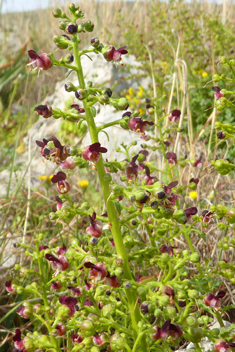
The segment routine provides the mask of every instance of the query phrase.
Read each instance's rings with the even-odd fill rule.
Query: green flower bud
[[[218,111],[223,111],[227,106],[228,104],[228,100],[224,97],[219,98],[221,99],[216,100],[216,103],[215,104]]]
[[[192,315],[190,315],[184,320],[183,325],[183,326],[196,327],[198,326],[198,321],[196,317]]]
[[[56,8],[52,13],[55,18],[60,18],[62,14],[62,11],[58,8]]]
[[[173,219],[177,221],[177,222],[181,224],[185,224],[187,221],[187,217],[184,211],[182,210],[179,210],[175,211],[173,215]]]
[[[154,316],[155,318],[159,318],[162,317],[163,313],[162,310],[161,310],[158,308],[157,307],[154,311]]]
[[[159,259],[160,259],[161,262],[166,263],[170,260],[170,257],[168,253],[162,253]]]
[[[159,305],[165,307],[169,305],[170,303],[170,297],[168,295],[164,295],[160,297],[159,297],[158,301]]]
[[[93,340],[90,336],[92,335],[87,336],[84,340],[83,338],[82,344],[85,346],[86,350],[89,349],[90,351],[90,349],[93,345]]]
[[[47,349],[54,349],[54,347],[52,343],[50,341],[50,337],[45,335],[39,335],[41,336],[37,339],[36,344],[36,345],[38,348]]]
[[[220,329],[216,328],[215,328],[211,330],[210,331],[210,335],[215,338],[218,338],[220,333]]]
[[[65,30],[67,26],[66,22],[60,22],[59,27],[61,30]]]
[[[225,215],[225,217],[228,223],[230,224],[234,224],[235,222],[235,208],[230,208]]]
[[[216,213],[220,218],[224,217],[228,210],[229,209],[221,204],[219,204],[216,208]]]
[[[104,177],[105,182],[110,183],[112,180],[112,176],[108,173],[106,173]]]
[[[189,259],[192,261],[190,262],[197,263],[198,263],[200,259],[200,255],[199,254],[195,252],[195,253],[192,254]]]
[[[199,292],[196,290],[188,290],[188,297],[192,299],[197,299],[199,295]]]
[[[92,32],[94,29],[94,23],[93,25],[89,19],[88,21],[83,24],[83,28],[88,32]]]
[[[115,305],[114,305],[110,303],[108,304],[104,306],[103,306],[102,310],[104,318],[105,317],[114,316],[115,312]]]
[[[129,105],[127,100],[126,98],[114,99],[110,98],[109,100],[111,104],[115,109],[119,111],[124,110],[126,110],[127,109]]]
[[[113,334],[110,340],[110,346],[112,350],[116,352],[116,351],[123,350],[125,349],[126,341],[126,339],[118,334],[114,334],[114,336]]]
[[[195,327],[191,327],[193,328],[189,328],[187,332],[188,332],[188,333],[186,337],[189,341],[196,343],[200,342],[203,336],[204,336],[203,331],[201,328]]]
[[[80,329],[81,327],[81,332],[82,336],[86,337],[90,337],[94,335],[95,333],[95,329],[93,323],[89,320],[86,320],[82,321],[81,325]],[[84,344],[84,341],[83,342]]]
[[[214,82],[218,82],[222,80],[223,80],[223,78],[217,74],[214,74],[212,78]]]

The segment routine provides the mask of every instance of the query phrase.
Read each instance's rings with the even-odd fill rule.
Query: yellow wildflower
[[[129,95],[132,96],[134,95],[134,91],[132,87],[131,86],[128,90]]]
[[[137,105],[139,103],[139,99],[138,98],[134,98],[134,101]]]
[[[78,185],[82,188],[86,188],[89,184],[89,181],[85,180],[80,180],[82,181],[78,181]]]
[[[48,175],[44,175],[42,176],[38,176],[37,178],[43,181],[47,180],[45,181],[51,181],[51,180],[53,176],[54,175],[46,176]]]
[[[140,115],[143,115],[144,113],[144,111],[141,107],[139,110]]]
[[[140,86],[139,89],[138,96],[142,98],[144,94],[144,91],[142,86]]]
[[[208,76],[208,73],[204,71],[202,74],[202,77],[205,78]]]
[[[197,199],[197,192],[196,191],[192,191],[189,193],[189,197],[193,200]]]
[[[19,146],[17,147],[16,152],[18,154],[22,153],[25,149],[25,146],[23,141],[21,141]]]
[[[126,99],[129,101],[133,98],[129,95],[126,95]]]

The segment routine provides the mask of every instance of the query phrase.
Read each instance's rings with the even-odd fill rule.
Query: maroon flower
[[[59,297],[59,302],[62,304],[66,305],[70,310],[70,316],[74,315],[75,311],[75,306],[77,303],[77,299],[74,297],[63,295]]]
[[[127,179],[131,179],[131,180],[135,179],[138,175],[138,165],[136,163],[137,157],[138,159],[138,154],[133,157],[131,162],[126,167],[126,171]]]
[[[142,118],[132,117],[128,122],[128,124],[129,128],[133,131],[144,133],[147,127],[147,125],[154,125],[154,122],[150,121],[143,121]]]
[[[72,332],[71,336],[73,343],[81,343],[83,340],[83,338],[76,333],[75,334],[73,333]]]
[[[5,287],[8,292],[15,292],[16,290],[16,285],[14,284],[12,284],[11,280],[5,282]]]
[[[66,334],[66,332],[65,325],[61,323],[58,323],[55,328],[58,332],[58,336],[62,336]]]
[[[166,186],[165,185],[163,186],[164,192],[162,191],[158,192],[157,195],[158,198],[161,199],[165,198],[165,196],[167,197],[166,200],[166,202],[168,206],[171,205],[171,206],[175,205],[175,202],[177,198],[177,195],[172,192],[172,188],[176,187],[178,185],[178,181],[174,181],[172,182]]]
[[[108,338],[107,334],[103,333],[99,335],[97,332],[96,332],[93,338],[93,341],[95,345],[102,345],[108,342]]]
[[[51,285],[51,288],[55,290],[59,290],[62,286],[59,281],[55,281],[57,282],[53,282]]]
[[[214,347],[217,352],[232,352],[232,349],[230,348],[235,348],[235,343],[233,342],[228,342],[221,340],[215,344]]]
[[[57,247],[56,252],[56,254],[61,255],[65,253],[66,253],[67,249],[65,245],[63,243],[63,247]]]
[[[49,144],[49,141],[45,139],[44,138],[42,142],[37,140],[36,139],[36,143],[40,148],[41,146],[41,153],[43,157],[54,162],[59,165],[61,163],[66,160],[66,159],[69,155],[69,151],[67,147],[66,146],[62,146],[60,142],[56,137],[52,137],[51,141],[52,141],[54,145],[55,146],[51,148]]]
[[[98,143],[95,143],[86,147],[87,148],[83,149],[82,154],[84,159],[93,162],[97,162],[100,158],[100,153],[106,153],[107,151],[107,149],[103,147],[101,147],[101,144],[97,142]]]
[[[116,50],[114,46],[110,45],[109,46],[105,46],[101,51],[103,55],[107,62],[108,61],[114,61],[118,62],[121,61],[121,56],[126,54],[129,52],[126,50],[126,46],[124,46]]]
[[[206,296],[203,300],[206,305],[212,307],[219,307],[220,303],[220,301],[226,294],[226,292],[224,291],[219,291],[217,295],[215,295],[212,293],[208,293],[207,298]]]
[[[43,246],[39,246],[39,251],[40,251],[50,248],[46,245],[41,245]]]
[[[35,111],[40,115],[41,115],[45,118],[50,118],[48,117],[52,116],[52,110],[50,106],[48,105],[40,105],[36,107],[35,107],[34,111]]]
[[[165,154],[167,161],[168,159],[168,163],[171,164],[175,165],[177,162],[177,156],[176,154],[172,152],[168,152],[167,154],[166,152],[166,156]]]
[[[195,207],[191,207],[189,208],[184,210],[185,213],[187,217],[187,219],[190,219],[191,216],[196,214],[197,212],[197,208]]]
[[[77,33],[78,27],[79,26],[75,23],[69,23],[67,27],[66,28],[66,32],[69,34],[73,34]]]
[[[17,352],[22,352],[27,351],[25,344],[26,344],[26,339],[27,339],[26,337],[22,339],[21,338],[21,333],[20,329],[16,329],[15,331],[15,335],[13,337],[14,345],[17,349]]]
[[[77,297],[78,297],[83,293],[82,288],[78,287],[76,287],[76,288],[72,286],[68,286],[67,288],[71,290],[72,294],[72,296]]]
[[[51,182],[53,183],[57,183],[57,189],[59,193],[64,194],[70,191],[70,187],[69,183],[64,180],[67,178],[67,177],[65,173],[60,171],[57,174],[52,177]]]
[[[146,185],[150,185],[154,184],[157,180],[157,177],[151,177],[150,175],[150,171],[148,167],[148,166],[145,165],[145,173],[144,180],[146,183]]]
[[[67,159],[59,165],[63,169],[71,169],[71,170],[75,168],[76,166],[75,162],[74,161],[73,157],[67,157]]]
[[[61,271],[65,271],[69,267],[69,263],[66,258],[67,257],[61,256],[60,256],[57,258],[51,254],[46,254],[45,257],[47,260],[52,262],[52,268],[55,270]]]
[[[178,247],[177,247],[162,245],[159,250],[160,250],[161,253],[167,253],[171,256],[174,254],[173,249],[178,249]]]
[[[173,110],[169,116],[170,117],[168,117],[170,121],[174,122],[178,122],[180,118],[181,112],[180,110]]]
[[[80,108],[78,104],[72,104],[71,107],[72,108],[76,109],[80,114],[85,112],[85,109],[84,108]]]
[[[217,134],[218,139],[222,139],[221,140],[226,138],[226,133],[223,131],[221,131],[217,133]]]
[[[202,166],[202,158],[203,156],[202,153],[198,159],[194,161],[192,165],[193,165],[193,167],[201,168]]]
[[[213,213],[207,210],[204,210],[202,213],[202,221],[205,223],[209,223],[209,222],[211,218],[212,216],[213,218]]]
[[[212,89],[215,93],[214,94],[214,95],[217,100],[224,96],[224,93],[221,93],[221,88],[220,88],[217,86],[213,86]]]
[[[32,314],[32,310],[31,306],[27,307],[23,306],[19,306],[21,307],[18,307],[16,311],[21,317],[25,319],[29,319]]]
[[[98,281],[102,279],[107,275],[107,271],[104,265],[99,263],[98,264],[94,264],[90,262],[87,262],[83,265],[87,268],[89,268],[91,269],[89,273],[89,278],[94,282]]]
[[[178,324],[171,324],[171,319],[168,319],[163,325],[161,328],[157,326],[154,327],[155,331],[155,332],[152,336],[154,340],[165,339],[166,339],[170,336],[175,339],[180,338],[178,337],[182,336],[183,332],[181,328]]]
[[[189,183],[195,183],[197,187],[198,182],[199,184],[199,179],[197,178],[191,178],[189,181]]]
[[[48,54],[44,53],[40,55],[36,55],[38,54],[33,50],[29,50],[28,53],[29,56],[32,61],[28,64],[25,66],[27,67],[31,65],[32,65],[34,69],[44,70],[48,70],[53,64]]]
[[[120,286],[121,283],[120,282],[117,276],[113,275],[115,276],[110,276],[109,272],[107,275],[108,276],[106,276],[104,281],[107,286],[108,284],[108,286],[116,288]]]
[[[101,235],[103,231],[103,225],[102,221],[98,220],[96,220],[96,214],[94,211],[91,217],[90,215],[89,217],[91,225],[90,226],[86,228],[86,232],[91,236],[98,238],[102,236]]]
[[[61,210],[63,203],[63,202],[59,196],[56,196],[55,198],[57,202],[57,210]]]

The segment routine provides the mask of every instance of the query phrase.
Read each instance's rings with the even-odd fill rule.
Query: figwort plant
[[[85,82],[80,58],[90,53],[101,54],[108,63],[122,64],[122,55],[128,54],[125,46],[118,49],[111,45],[104,45],[95,37],[91,38],[91,48],[82,50],[80,46],[82,33],[93,31],[94,26],[91,21],[83,21],[84,15],[79,7],[71,3],[68,15],[57,8],[53,13],[55,18],[61,19],[59,26],[65,33],[53,39],[59,49],[70,52],[57,61],[52,54],[38,54],[33,50],[28,51],[31,62],[27,65],[34,70],[53,70],[53,66],[62,66],[77,74],[78,80],[76,87],[69,81],[65,86],[66,92],[73,92],[79,104],[73,104],[67,112],[45,104],[35,107],[36,112],[46,118],[64,119],[78,125],[81,130],[87,125],[92,143],[81,150],[74,146],[64,146],[55,136],[50,140],[36,141],[43,158],[61,167],[62,171],[58,171],[50,180],[57,188],[57,210],[49,216],[55,222],[60,219],[69,223],[75,219],[79,225],[79,235],[69,238],[67,243],[55,248],[45,241],[43,232],[35,239],[36,247],[25,243],[19,245],[26,250],[25,255],[32,258],[31,269],[16,265],[15,270],[5,283],[5,287],[9,294],[24,294],[25,301],[18,305],[17,312],[23,319],[31,320],[30,328],[16,328],[13,339],[14,351],[70,351],[120,351],[137,352],[174,350],[184,341],[192,341],[197,351],[202,351],[201,339],[206,336],[213,344],[216,351],[230,351],[234,348],[233,335],[234,324],[225,329],[222,314],[228,307],[221,308],[221,301],[227,291],[220,287],[225,277],[234,283],[233,265],[221,259],[221,252],[218,262],[201,258],[195,249],[190,235],[196,234],[205,240],[203,229],[213,223],[221,230],[228,230],[235,221],[235,210],[221,205],[214,205],[199,214],[197,206],[188,206],[187,193],[194,201],[197,197],[197,188],[200,181],[195,172],[204,164],[202,155],[193,160],[177,155],[179,136],[182,132],[181,123],[181,112],[176,106],[170,114],[159,114],[157,97],[146,101],[146,110],[141,118],[138,111],[128,111],[128,101],[124,98],[113,98],[111,88],[95,88],[91,82]],[[74,168],[92,168],[98,176],[102,193],[103,213],[94,212],[92,201],[81,204],[74,202],[68,177]],[[99,143],[99,134],[113,124],[132,131],[143,140],[142,149],[133,154],[131,149],[135,143],[120,146],[119,150],[126,155],[122,161],[102,159],[108,151]],[[95,121],[97,104],[112,105],[120,115],[120,119],[98,127]],[[228,92],[214,86],[218,108],[225,105],[234,106],[225,96]],[[222,176],[235,167],[224,160],[218,160],[213,163]],[[186,185],[179,182],[181,170],[189,165],[195,171]],[[233,126],[216,125],[220,128],[218,139],[224,139],[234,135]],[[147,161],[150,152],[160,154],[162,159],[162,170],[152,161]],[[21,284],[17,275],[18,270],[22,278],[33,277],[32,282],[27,285]],[[220,243],[222,249],[234,248],[235,242],[232,238],[230,243]],[[209,329],[208,325],[215,318],[222,328]],[[186,242],[184,251],[175,242],[179,237]],[[174,146],[168,134],[176,137]],[[119,183],[114,182],[113,174],[118,175]],[[158,118],[153,122],[154,113],[158,112]],[[161,180],[156,176],[156,172],[161,175]]]

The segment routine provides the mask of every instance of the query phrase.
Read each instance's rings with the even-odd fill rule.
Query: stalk
[[[112,224],[111,229],[118,257],[122,258],[123,264],[123,270],[124,272],[123,277],[128,280],[132,280],[131,270],[128,262],[128,258],[123,242],[122,237],[121,230],[115,207],[113,203],[109,198],[110,195],[109,184],[106,180],[105,176],[106,174],[104,166],[102,155],[96,165],[96,169],[98,173],[100,183],[108,215],[109,221]],[[140,311],[138,304],[138,299],[136,293],[131,289],[127,289],[126,292],[130,314],[131,316],[133,331],[133,336],[135,340],[139,333],[138,327],[138,323],[141,319]],[[98,131],[93,117],[90,109],[85,99],[83,102],[86,114],[86,118],[92,143],[99,142],[98,135]],[[85,89],[85,84],[84,79],[83,72],[80,59],[80,55],[78,47],[78,41],[75,35],[73,39],[74,55],[75,61],[77,68],[77,74],[79,82],[81,89]],[[143,352],[147,351],[147,347],[146,342],[144,336],[143,336],[140,342]]]

